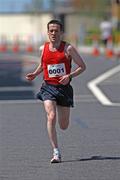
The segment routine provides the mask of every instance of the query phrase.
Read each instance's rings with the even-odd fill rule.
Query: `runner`
[[[102,42],[104,45],[106,47],[109,40],[112,36],[112,23],[109,21],[107,17],[106,18],[105,16],[104,21],[103,20],[100,24],[101,38]]]
[[[38,98],[43,101],[45,110],[47,115],[47,128],[49,137],[53,150],[53,156],[51,160],[51,163],[57,163],[61,162],[61,154],[58,145],[56,127],[57,115],[58,113],[58,120],[60,127],[60,128],[64,130],[68,128],[69,124],[70,111],[70,107],[73,107],[73,89],[71,85],[70,84],[71,80],[73,79],[84,71],[86,67],[84,62],[82,58],[74,47],[70,44],[62,40],[63,31],[63,27],[62,23],[58,20],[51,20],[47,25],[48,36],[49,38],[49,42],[45,42],[45,44],[44,45],[40,47],[41,53],[40,63],[39,64],[35,71],[26,75],[26,78],[31,81],[34,80],[43,70],[44,80],[44,81],[41,87],[40,91],[37,95]],[[71,63],[72,61],[76,64],[76,68],[71,72]]]

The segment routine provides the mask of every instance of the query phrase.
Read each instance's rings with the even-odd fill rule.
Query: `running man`
[[[109,40],[112,36],[112,23],[109,21],[107,17],[106,17],[103,19],[105,20],[100,23],[101,37],[102,43],[103,43],[106,48],[107,46],[107,44]]]
[[[73,107],[73,89],[70,83],[72,79],[80,74],[84,71],[86,67],[84,63],[82,58],[74,47],[70,44],[62,40],[63,30],[63,26],[59,20],[51,20],[47,25],[47,31],[49,39],[49,42],[45,42],[45,44],[44,45],[40,47],[41,53],[40,63],[39,64],[35,71],[26,75],[27,80],[31,81],[35,79],[42,71],[43,75],[44,81],[41,87],[40,91],[37,95],[37,98],[43,101],[45,110],[47,115],[47,129],[49,137],[53,150],[53,156],[51,160],[51,163],[57,163],[61,162],[61,154],[58,145],[56,127],[57,115],[58,113],[58,121],[60,128],[64,130],[68,128],[69,123],[70,111],[70,107]],[[73,59],[73,61],[77,67],[71,73],[71,63]]]

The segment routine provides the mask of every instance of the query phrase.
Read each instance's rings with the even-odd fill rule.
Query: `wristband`
[[[72,75],[70,73],[69,78],[70,82],[72,79]]]

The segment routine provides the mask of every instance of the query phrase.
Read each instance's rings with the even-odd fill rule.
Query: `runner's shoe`
[[[53,153],[53,158],[51,159],[51,163],[60,163],[61,161],[61,157],[60,153]]]

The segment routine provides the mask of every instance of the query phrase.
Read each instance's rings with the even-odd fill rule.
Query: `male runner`
[[[62,40],[63,30],[63,26],[59,20],[51,20],[47,25],[48,36],[49,38],[49,42],[45,42],[45,44],[40,48],[41,52],[41,56],[39,65],[38,66],[35,71],[26,75],[26,78],[31,81],[38,75],[43,71],[44,78],[44,82],[41,87],[40,91],[37,95],[38,98],[43,101],[45,110],[47,115],[47,128],[49,137],[53,150],[53,156],[51,160],[51,163],[57,163],[61,162],[61,156],[60,151],[58,146],[56,128],[56,118],[58,112],[58,120],[60,127],[60,128],[64,130],[68,128],[69,122],[70,111],[70,107],[73,107],[73,89],[71,85],[70,84],[71,79],[73,79],[85,70],[85,65],[82,58],[74,47],[70,44]],[[77,66],[75,70],[71,72],[71,63],[72,59],[76,66]]]

